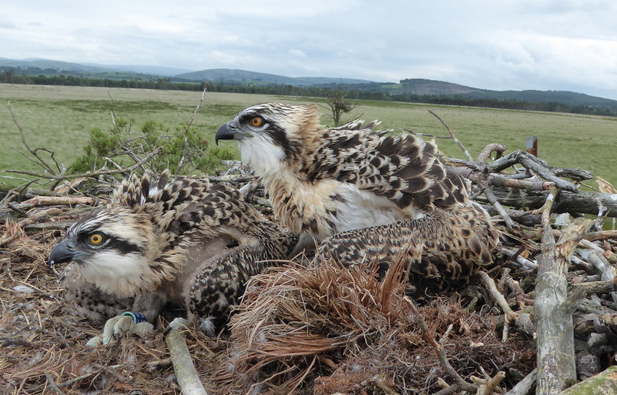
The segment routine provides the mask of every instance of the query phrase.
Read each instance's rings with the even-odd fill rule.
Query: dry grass
[[[230,348],[225,359],[227,363],[215,376],[222,393],[298,393],[331,394],[337,392],[352,394],[394,394],[403,389],[406,393],[432,393],[439,390],[438,378],[447,376],[440,366],[435,350],[428,346],[404,298],[405,285],[403,264],[392,265],[381,282],[378,278],[376,264],[348,269],[328,260],[309,267],[290,266],[274,269],[251,280],[238,314],[232,318]],[[534,365],[535,353],[523,341],[513,340],[503,344],[498,338],[491,317],[465,311],[457,299],[440,298],[420,309],[432,335],[444,339],[448,353],[453,355],[451,363],[463,377],[493,375],[505,367],[527,374]],[[451,325],[448,335],[443,335]]]

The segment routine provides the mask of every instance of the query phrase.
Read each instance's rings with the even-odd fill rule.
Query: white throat
[[[148,266],[146,262],[142,262],[143,257],[135,253],[122,255],[112,252],[100,251],[90,258],[88,263],[80,265],[84,279],[96,285],[103,291],[123,297],[130,297],[144,291],[143,285],[153,285],[143,281],[148,277],[145,272]]]
[[[245,139],[237,141],[239,146],[243,163],[250,163],[253,168],[258,175],[263,177],[273,173],[277,173],[283,169],[283,161],[285,158],[285,154],[282,148],[272,142],[270,138],[259,136],[245,138]]]

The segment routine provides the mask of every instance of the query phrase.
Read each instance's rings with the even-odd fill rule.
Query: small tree
[[[346,92],[340,87],[335,90],[328,89],[324,91],[324,95],[327,99],[326,103],[329,107],[331,111],[331,115],[330,115],[333,120],[335,126],[339,126],[341,118],[343,114],[351,112],[357,105],[347,100],[346,99]]]

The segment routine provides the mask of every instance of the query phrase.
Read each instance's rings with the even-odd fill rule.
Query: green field
[[[118,117],[130,120],[137,130],[147,119],[160,122],[171,129],[187,124],[202,94],[197,92],[81,87],[37,86],[0,84],[0,101],[4,104],[0,109],[0,170],[10,169],[36,171],[41,169],[17,151],[25,152],[20,134],[6,106],[10,104],[31,148],[43,147],[54,151],[57,160],[67,166],[82,153],[91,128],[110,129],[112,122],[112,110]],[[459,139],[475,157],[486,144],[497,142],[507,146],[507,152],[524,148],[527,136],[538,136],[539,157],[556,166],[580,168],[591,171],[617,185],[617,156],[615,152],[617,144],[617,118],[566,114],[386,102],[360,101],[350,116],[358,116],[366,120],[380,119],[383,127],[396,130],[407,129],[416,132],[446,136],[447,132],[438,120],[426,111],[431,109],[447,122]],[[222,93],[207,93],[193,125],[211,143],[218,127],[243,108],[252,104],[269,101],[301,102],[322,101],[322,99]],[[451,141],[439,139],[437,144],[449,156],[464,158],[463,152]],[[16,177],[5,172],[0,172],[0,184],[15,186],[19,181],[5,177]],[[222,142],[227,147],[237,152],[236,143]],[[328,124],[328,116],[323,116],[323,122]]]

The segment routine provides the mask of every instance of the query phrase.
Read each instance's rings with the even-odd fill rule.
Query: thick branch
[[[606,215],[610,217],[617,217],[617,194],[596,193],[583,191],[576,193],[565,191],[561,191],[556,200],[553,206],[553,212],[562,213],[576,213],[597,215],[599,207],[598,202],[607,209]],[[542,206],[547,197],[548,191],[535,191],[507,188],[495,187],[491,189],[500,203],[504,205],[519,209],[536,209]]]
[[[183,334],[173,323],[169,325],[171,329],[166,337],[166,343],[169,350],[174,368],[175,375],[182,390],[182,394],[189,395],[207,395],[199,376],[195,368]]]
[[[576,372],[574,348],[574,332],[571,312],[572,308],[567,304],[567,268],[570,254],[580,238],[591,226],[592,221],[583,219],[577,220],[563,232],[557,244],[554,238],[550,223],[550,198],[543,209],[543,224],[542,253],[539,259],[538,274],[538,279],[534,309],[536,321],[538,377],[537,394],[556,394],[560,392],[572,381],[576,380]]]

